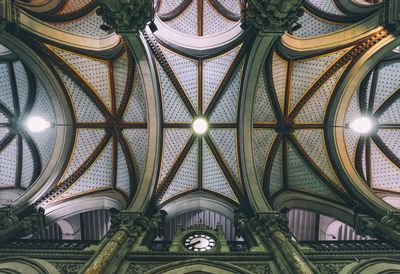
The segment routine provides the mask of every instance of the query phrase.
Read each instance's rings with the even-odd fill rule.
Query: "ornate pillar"
[[[99,249],[90,261],[81,269],[80,273],[96,274],[105,273],[115,273],[127,253],[136,245],[143,245],[151,241],[162,226],[163,220],[162,216],[157,215],[150,220],[146,217],[139,213],[125,211],[112,215],[111,224],[111,228],[107,236],[100,245]]]
[[[272,213],[259,214],[249,221],[243,217],[238,220],[237,221],[239,233],[245,236],[245,232],[248,238],[249,232],[253,235],[254,238],[259,238],[264,246],[271,254],[278,267],[282,273],[298,274],[302,273],[307,274],[319,273],[317,269],[313,266],[311,262],[304,257],[296,241],[288,229],[288,223],[286,214],[272,212]]]
[[[33,234],[43,228],[43,221],[44,219],[42,214],[38,213],[31,213],[21,217],[16,215],[13,208],[4,208],[0,210],[0,244],[1,244],[8,240],[19,237],[23,237],[28,235]]]
[[[363,235],[367,235],[384,240],[390,241],[394,241],[400,245],[400,213],[391,213],[391,212],[386,215],[379,221],[372,217],[368,215],[360,214],[356,215],[355,228],[357,233]]]

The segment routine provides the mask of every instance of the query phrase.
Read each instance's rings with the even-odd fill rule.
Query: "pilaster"
[[[157,215],[150,220],[142,214],[128,211],[113,213],[111,220],[111,228],[107,236],[100,245],[99,249],[88,263],[82,268],[80,273],[100,274],[101,273],[115,273],[128,252],[135,247],[144,245],[158,233],[163,223],[163,216]]]
[[[4,29],[8,23],[14,22],[16,19],[16,15],[15,0],[0,0],[0,30]]]
[[[244,235],[245,231],[242,230],[244,229],[252,233],[254,238],[259,238],[265,247],[271,254],[278,267],[282,273],[291,273],[295,274],[304,273],[306,274],[319,273],[317,269],[313,266],[311,262],[304,257],[296,241],[290,232],[288,227],[288,223],[286,214],[273,212],[260,214],[249,220],[241,219],[240,235]]]

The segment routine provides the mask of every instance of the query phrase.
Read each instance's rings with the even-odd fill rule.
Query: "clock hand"
[[[198,244],[202,242],[199,240],[193,243],[189,244],[189,246],[193,246],[193,247]]]

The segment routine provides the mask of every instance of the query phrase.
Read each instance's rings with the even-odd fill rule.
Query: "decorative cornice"
[[[153,1],[147,0],[98,0],[101,9],[97,10],[98,15],[101,15],[106,24],[117,32],[136,32],[140,30],[144,29],[148,22],[152,22],[154,19],[154,8]]]
[[[264,0],[260,1],[256,0],[249,0],[248,5],[246,19],[248,24],[259,30],[263,32],[276,32],[280,33],[286,31],[290,26],[296,22],[298,18],[302,13],[300,9],[301,5],[303,4],[304,0]]]

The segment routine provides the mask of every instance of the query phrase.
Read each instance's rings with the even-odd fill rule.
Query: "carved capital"
[[[269,213],[267,214],[261,214],[254,218],[250,220],[250,224],[253,230],[260,235],[270,237],[274,232],[278,231],[282,232],[286,236],[291,236],[288,226],[287,214],[275,213]]]
[[[367,215],[360,214],[356,216],[356,229],[357,233],[365,235],[370,235],[370,236],[400,243],[400,221],[399,216],[393,213],[389,213],[380,219],[382,220],[379,221]]]
[[[101,15],[106,24],[117,32],[127,32],[131,31],[136,32],[143,29],[148,22],[152,22],[154,19],[154,6],[152,0],[99,0],[100,9],[97,11],[98,15]]]
[[[13,0],[0,0],[0,30],[5,28],[6,25],[11,22],[15,21],[16,17],[15,1]]]
[[[282,32],[286,31],[289,27],[295,23],[302,12],[300,8],[304,1],[305,0],[248,0],[248,6],[247,11],[246,20],[248,24],[263,32]]]
[[[367,215],[360,214],[356,216],[355,229],[358,234],[367,235],[374,237],[376,237],[376,235],[375,231],[378,225],[378,222],[373,218]]]
[[[4,208],[0,209],[0,220],[2,220],[0,223],[0,231],[3,230],[10,228],[17,224],[19,220],[20,219],[16,216],[13,208],[7,207],[8,208]]]
[[[134,242],[141,236],[144,231],[149,228],[150,220],[141,214],[132,212],[124,211],[122,212],[113,212],[111,219],[111,228],[110,230],[112,234],[119,230],[124,230],[127,234],[129,239]]]

